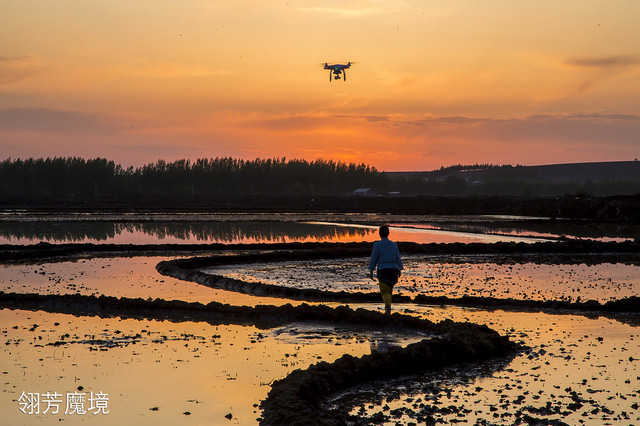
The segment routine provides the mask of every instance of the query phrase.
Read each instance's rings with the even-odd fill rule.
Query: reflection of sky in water
[[[547,221],[537,220],[524,223],[487,222],[471,223],[404,223],[398,226],[441,231],[451,231],[456,233],[488,234],[493,235],[534,238],[557,238],[563,236],[574,238],[583,238],[601,241],[624,241],[640,238],[640,227],[635,224],[613,223],[583,223],[560,221]]]
[[[122,424],[151,425],[254,424],[261,411],[253,406],[266,397],[271,382],[282,378],[297,368],[303,368],[320,361],[333,362],[344,354],[361,356],[370,352],[370,341],[365,333],[355,332],[335,334],[333,339],[313,342],[280,340],[275,332],[250,325],[223,324],[219,325],[187,321],[181,322],[129,319],[88,317],[4,309],[0,311],[0,332],[3,338],[0,360],[2,367],[3,392],[0,404],[4,424],[49,424],[54,423],[104,425]],[[103,392],[109,396],[109,414],[64,415],[66,395],[77,390],[80,385],[83,392]],[[23,391],[29,393],[57,392],[63,394],[59,414],[42,414],[47,404],[42,405],[38,416],[20,412],[17,400]],[[90,343],[92,336],[100,340],[125,341],[114,347]],[[234,416],[231,421],[224,417],[230,413]],[[138,335],[137,339],[125,338]]]
[[[169,258],[163,257],[140,257],[101,258],[83,259],[75,261],[58,262],[35,265],[0,265],[0,291],[22,293],[55,294],[74,294],[152,299],[179,300],[190,302],[208,303],[212,301],[219,301],[236,305],[254,306],[260,299],[238,293],[212,289],[192,282],[159,275],[155,269],[156,264]],[[282,299],[270,299],[270,304],[277,305],[300,302],[292,302]]]
[[[392,240],[422,243],[485,242],[489,243],[499,241],[530,242],[563,236],[607,241],[640,238],[640,226],[633,224],[594,223],[505,216],[445,216],[318,213],[194,214],[84,214],[50,215],[19,214],[15,213],[0,213],[0,244],[31,244],[43,241],[54,243],[92,242],[97,243],[131,244],[230,243],[340,242],[376,241],[378,224],[387,223],[392,227]]]
[[[452,263],[446,256],[403,256],[405,269],[399,282],[394,288],[395,294],[460,297],[464,295],[519,299],[548,300],[571,299],[608,301],[612,298],[640,296],[640,266],[629,264],[551,264],[523,263],[506,264],[465,262],[463,256],[460,263]],[[109,296],[194,301],[206,303],[216,300],[234,304],[253,305],[260,299],[251,296],[213,289],[191,282],[158,275],[154,266],[166,257],[124,257],[120,258],[98,258],[33,265],[0,265],[0,291],[23,293],[105,295]],[[221,266],[205,269],[209,273],[231,277],[245,281],[333,291],[350,291],[377,292],[377,283],[369,279],[367,271],[368,258],[352,258],[343,260],[321,259],[310,261],[282,262]],[[271,304],[290,303],[280,299],[269,299]]]
[[[16,401],[21,392],[72,392],[82,385],[86,391],[102,391],[110,394],[111,414],[91,418],[91,424],[129,424],[134,417],[136,424],[253,424],[261,411],[255,407],[270,389],[268,383],[320,361],[331,362],[346,353],[358,356],[413,341],[417,336],[398,336],[295,323],[269,330],[249,326],[86,317],[0,309],[0,330],[4,344],[0,354],[6,398],[0,399],[0,410],[11,425],[37,419],[20,413]],[[637,424],[638,368],[630,359],[640,359],[636,327],[610,319],[529,312],[510,312],[394,304],[394,310],[435,320],[470,321],[485,324],[532,347],[532,355],[517,356],[504,370],[481,377],[470,376],[468,380],[424,377],[429,384],[437,383],[451,391],[444,404],[472,409],[466,420],[486,419],[497,424],[491,406],[511,425],[515,417],[506,415],[525,406],[544,407],[549,403],[565,408],[572,401],[565,390],[570,387],[592,402],[561,419],[570,424],[600,425],[604,423],[602,406],[613,412],[605,422],[615,425]],[[445,258],[406,257],[404,274],[396,290],[401,293],[458,296],[462,294],[537,299],[567,297],[604,300],[638,294],[640,280],[637,266],[618,264],[586,265],[447,263]],[[95,294],[208,302],[213,300],[240,305],[301,303],[225,292],[156,274],[155,265],[163,256],[82,260],[38,265],[0,266],[0,291]],[[36,236],[35,240],[18,242],[4,222],[0,222],[0,235],[9,234],[17,244],[41,241],[48,231],[50,240],[119,243],[321,241],[377,241],[377,227],[291,222],[200,223],[186,222],[110,222],[46,224],[54,229],[21,227],[22,237]],[[211,270],[249,280],[333,290],[348,289],[377,292],[376,284],[366,277],[367,258],[343,260],[236,266]],[[453,242],[492,241],[483,235],[456,232],[462,228],[430,229],[392,228],[393,240],[424,242]],[[143,338],[108,349],[85,343],[69,343],[53,346],[67,332],[71,341],[86,341],[89,334],[105,339],[140,334]],[[391,409],[411,409],[419,397],[423,403],[433,404],[432,395],[404,389],[403,397],[387,402]],[[373,401],[365,405],[368,416],[383,409]],[[88,419],[63,415],[66,424],[79,424]],[[392,420],[405,424],[415,420],[406,415]],[[370,303],[364,308],[381,311],[382,304]],[[522,397],[521,404],[502,408],[508,402]],[[54,419],[41,415],[39,421]],[[232,421],[223,417],[232,412]]]
[[[322,361],[331,362],[345,354],[361,356],[390,344],[386,337],[359,331],[319,327],[323,334],[316,340],[308,324],[291,324],[281,328],[266,330],[250,325],[212,325],[201,322],[176,322],[130,319],[86,317],[5,309],[0,311],[0,329],[3,339],[0,361],[3,366],[4,397],[0,399],[0,409],[7,424],[47,423],[62,418],[66,424],[85,424],[89,416],[49,415],[29,416],[20,412],[16,401],[22,392],[72,392],[83,386],[83,392],[103,392],[109,395],[110,414],[92,416],[89,421],[94,425],[130,424],[133,418],[138,425],[254,424],[261,411],[253,406],[266,397],[271,382],[284,377],[292,371]],[[399,408],[413,409],[415,403],[436,404],[432,394],[421,392],[422,385],[446,389],[440,396],[439,407],[462,407],[472,410],[465,418],[472,424],[477,419],[489,420],[491,424],[513,424],[515,411],[527,407],[559,406],[564,412],[572,401],[567,387],[589,402],[565,415],[544,416],[550,419],[560,418],[568,424],[621,425],[637,424],[638,385],[640,350],[637,344],[637,327],[602,317],[589,318],[571,315],[553,315],[537,312],[510,312],[408,305],[395,308],[436,321],[447,319],[485,324],[531,347],[531,352],[518,356],[502,370],[477,377],[469,366],[451,375],[427,375],[397,387],[401,398],[386,399],[383,389],[394,386],[389,381],[358,389],[360,394],[370,389],[383,400],[379,405],[374,398],[363,405],[369,415],[382,410],[385,403],[390,407],[385,412]],[[135,342],[108,348],[86,343],[88,335],[107,340],[137,335],[141,336]],[[404,414],[392,420],[405,424],[415,420]],[[603,421],[602,406],[614,413]],[[494,419],[493,413],[511,413],[509,417]],[[447,420],[456,419],[456,413],[440,416]],[[66,343],[54,346],[67,333]],[[234,416],[230,422],[224,417],[230,412]]]

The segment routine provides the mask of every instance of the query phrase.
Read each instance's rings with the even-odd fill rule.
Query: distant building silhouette
[[[376,197],[378,193],[374,192],[371,188],[360,188],[352,192],[354,196],[369,197]]]
[[[621,161],[554,164],[531,166],[489,166],[485,168],[465,169],[461,167],[454,167],[441,170],[406,172],[385,172],[389,177],[403,177],[407,179],[414,177],[421,177],[432,181],[443,182],[449,177],[453,176],[465,179],[468,183],[483,182],[490,180],[515,180],[527,182],[542,182],[559,183],[573,181],[583,183],[589,180],[596,182],[608,180],[613,181],[623,181],[640,182],[640,163],[636,157],[633,161]]]

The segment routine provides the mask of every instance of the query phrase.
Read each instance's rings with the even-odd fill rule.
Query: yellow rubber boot
[[[391,297],[392,291],[391,287],[387,284],[379,280],[379,284],[381,295],[385,305],[385,314],[390,314],[391,308]]]

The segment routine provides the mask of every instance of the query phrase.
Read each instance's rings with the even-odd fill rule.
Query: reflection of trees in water
[[[10,240],[12,239],[42,241],[73,242],[81,242],[89,238],[98,241],[105,241],[116,236],[116,232],[114,223],[104,222],[0,222],[0,236]]]
[[[140,232],[157,237],[158,239],[173,238],[183,240],[194,239],[200,242],[232,242],[246,240],[250,240],[258,242],[271,242],[300,241],[308,239],[325,240],[333,240],[348,237],[364,236],[376,230],[357,228],[352,228],[337,226],[306,224],[291,222],[271,222],[267,223],[261,222],[256,223],[238,222],[233,223],[225,222],[205,223],[201,222],[187,223],[175,223],[117,223],[116,228],[119,234],[124,231],[133,232]]]
[[[227,243],[247,240],[259,242],[273,242],[302,241],[310,239],[321,241],[364,236],[377,231],[373,229],[309,224],[290,222],[179,222],[76,222],[0,222],[0,236],[9,239],[44,240],[63,242],[77,242],[88,240],[105,241],[126,232],[134,234],[143,234],[153,236],[161,240],[169,238],[187,241],[194,239],[199,242],[222,242]]]

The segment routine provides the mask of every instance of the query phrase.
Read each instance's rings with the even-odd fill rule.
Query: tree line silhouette
[[[531,180],[523,167],[485,165],[457,165],[430,172],[417,173],[408,177],[389,175],[363,163],[347,163],[321,159],[312,161],[281,158],[245,160],[228,157],[191,160],[185,159],[169,162],[162,160],[139,167],[125,167],[103,158],[86,159],[75,157],[57,157],[44,159],[6,159],[0,163],[0,196],[41,196],[146,195],[232,197],[258,194],[273,196],[299,195],[310,196],[343,196],[352,194],[357,188],[372,188],[377,194],[384,195],[395,192],[404,195],[489,195],[556,196],[584,193],[597,196],[640,194],[640,183],[633,181],[571,181],[556,183]],[[483,183],[477,184],[454,175],[439,179],[443,172],[453,172],[462,170],[491,170]]]
[[[0,163],[0,195],[11,195],[190,195],[232,196],[258,194],[271,195],[345,195],[362,186],[379,187],[384,186],[386,177],[374,168],[364,164],[338,162],[320,159],[313,161],[283,158],[244,160],[227,157],[195,160],[182,159],[172,162],[162,160],[139,167],[123,167],[103,158],[86,160],[76,157],[45,159],[6,159]]]

